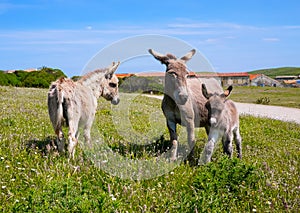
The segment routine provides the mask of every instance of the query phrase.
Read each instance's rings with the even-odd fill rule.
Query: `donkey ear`
[[[197,50],[193,49],[192,50],[187,53],[187,54],[182,57],[181,56],[181,60],[185,61],[186,62],[192,58],[196,51]]]
[[[160,53],[157,52],[152,49],[150,49],[148,50],[150,54],[154,56],[154,58],[158,60],[163,64],[167,64],[167,62],[169,59],[169,57]]]
[[[234,87],[230,85],[224,92],[224,96],[227,97],[230,95],[233,88]]]
[[[117,69],[120,64],[120,62],[112,62],[112,65],[111,66],[107,68],[107,70],[105,74],[105,78],[107,79],[111,79],[114,73]]]
[[[205,84],[203,82],[202,87],[202,92],[203,96],[207,99],[209,99],[211,96],[208,92]]]

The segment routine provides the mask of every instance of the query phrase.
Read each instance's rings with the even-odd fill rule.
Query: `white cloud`
[[[2,14],[7,12],[11,10],[18,9],[36,8],[37,7],[36,5],[24,4],[20,4],[4,3],[0,3],[0,14]]]
[[[208,38],[210,39],[206,39],[205,42],[208,43],[216,43],[220,40],[219,39],[213,38]]]
[[[87,31],[88,30],[92,30],[94,28],[91,26],[86,26]]]
[[[292,25],[290,26],[285,26],[282,28],[291,29],[300,29],[300,26],[298,25]]]
[[[61,68],[65,71],[72,70],[79,70],[90,56],[103,48],[121,39],[127,38],[132,36],[149,34],[166,35],[181,39],[201,51],[205,52],[222,71],[227,70],[245,70],[247,66],[252,67],[254,60],[248,61],[242,59],[251,57],[258,58],[257,54],[251,55],[252,52],[262,52],[266,55],[270,55],[269,62],[265,61],[256,66],[272,66],[273,60],[277,62],[275,53],[279,55],[278,58],[286,60],[282,54],[291,55],[291,47],[285,50],[278,46],[276,50],[272,49],[268,49],[271,45],[266,45],[267,48],[262,49],[261,45],[257,45],[258,40],[267,44],[278,42],[284,43],[287,47],[294,46],[298,38],[300,26],[270,26],[260,27],[230,23],[205,22],[189,20],[176,20],[171,23],[150,23],[142,25],[134,25],[118,23],[114,23],[102,25],[97,25],[97,23],[87,23],[77,29],[19,30],[0,30],[0,49],[2,61],[7,61],[6,66],[0,68],[5,69],[16,68],[11,66],[21,60],[26,61],[28,67],[32,66],[27,60],[33,61],[37,64],[52,64]],[[229,63],[230,58],[237,58],[240,62],[236,64]],[[282,64],[291,64],[296,62],[282,62]],[[14,57],[20,59],[12,61]],[[287,58],[292,61],[291,57]],[[65,59],[62,55],[66,55]]]
[[[278,42],[281,40],[278,38],[263,38],[262,40],[266,42]]]

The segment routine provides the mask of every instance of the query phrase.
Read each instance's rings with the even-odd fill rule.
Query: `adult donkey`
[[[202,93],[202,83],[206,84],[208,91],[217,91],[222,92],[222,88],[216,79],[202,79],[195,77],[188,77],[189,73],[187,69],[186,62],[192,58],[196,51],[193,49],[181,58],[177,59],[177,57],[171,54],[164,55],[149,48],[149,53],[162,63],[166,65],[164,96],[162,102],[162,109],[167,121],[167,125],[170,135],[170,140],[172,141],[171,160],[177,160],[178,139],[176,129],[177,124],[185,126],[187,130],[187,137],[190,150],[189,160],[193,160],[193,156],[195,141],[195,135],[194,133],[195,127],[205,127],[207,134],[209,133],[208,110],[204,107],[207,100]]]
[[[69,126],[68,139],[69,142],[68,147],[69,156],[74,158],[75,148],[78,142],[78,130],[81,125],[84,129],[84,136],[86,144],[90,144],[90,131],[95,115],[97,107],[97,99],[101,96],[115,105],[119,103],[118,88],[118,79],[114,73],[119,65],[121,63],[113,63],[111,66],[105,69],[101,69],[88,73],[75,82],[71,79],[61,78],[51,84],[48,94],[48,110],[51,121],[57,137],[57,144],[59,152],[64,151],[64,135],[62,129],[63,120],[66,121],[67,126]]]

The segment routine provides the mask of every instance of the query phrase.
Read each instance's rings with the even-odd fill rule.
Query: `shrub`
[[[258,104],[268,105],[270,103],[270,99],[267,97],[260,97],[262,98],[258,98],[255,103]]]

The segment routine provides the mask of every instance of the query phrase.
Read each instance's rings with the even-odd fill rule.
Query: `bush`
[[[258,98],[255,103],[258,104],[268,105],[270,103],[270,99],[267,97],[261,97],[263,98]]]
[[[61,70],[44,67],[38,71],[32,72],[28,72],[20,70],[18,70],[13,73],[8,73],[0,72],[0,85],[5,86],[11,86],[26,87],[47,88],[50,86],[51,82],[52,82],[61,77],[66,77],[66,76]]]
[[[260,175],[259,169],[254,166],[237,159],[229,159],[226,155],[218,162],[214,162],[207,165],[202,172],[197,174],[193,183],[194,191],[194,195],[191,199],[192,206],[201,211],[209,211],[213,210],[219,212],[229,212],[234,209],[238,210],[235,206],[244,207],[249,213],[253,207],[247,206],[248,200],[253,200],[255,192],[258,190],[258,180],[260,179]],[[204,207],[208,209],[203,209]]]

